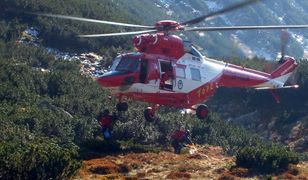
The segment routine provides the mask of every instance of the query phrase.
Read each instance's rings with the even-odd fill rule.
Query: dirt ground
[[[243,168],[231,168],[235,163],[235,158],[225,155],[221,147],[206,146],[190,149],[185,149],[183,153],[179,155],[166,151],[162,151],[158,153],[130,153],[106,156],[100,158],[85,160],[82,167],[74,179],[145,179],[223,179],[259,179],[260,176],[249,177],[249,173],[247,169]],[[281,174],[268,176],[266,176],[275,179],[306,179],[308,176],[308,163],[302,163]]]

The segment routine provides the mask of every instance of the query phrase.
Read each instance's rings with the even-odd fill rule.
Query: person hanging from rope
[[[103,136],[105,140],[110,140],[112,135],[113,125],[114,125],[116,120],[118,119],[115,113],[112,114],[114,115],[110,115],[110,113],[108,109],[106,109],[99,115],[98,120],[99,124],[101,125],[102,129]]]
[[[179,154],[180,154],[182,148],[186,146],[187,144],[192,145],[192,141],[190,139],[190,131],[188,129],[186,130],[183,128],[176,130],[171,134],[171,143],[174,149],[174,153]]]

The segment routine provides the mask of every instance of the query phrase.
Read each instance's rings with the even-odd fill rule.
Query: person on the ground
[[[98,119],[98,121],[102,128],[102,131],[104,139],[107,140],[111,139],[113,126],[115,122],[117,119],[116,115],[115,114],[111,115],[110,114],[109,110],[107,109],[105,110],[104,110],[102,114],[101,113]]]
[[[188,130],[183,129],[179,129],[174,131],[171,136],[171,143],[174,149],[174,153],[179,154],[180,154],[182,148],[186,146],[187,144],[192,145],[192,141],[190,139],[190,131]]]

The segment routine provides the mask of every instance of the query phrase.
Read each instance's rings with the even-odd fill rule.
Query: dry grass
[[[247,178],[250,179],[264,179],[265,175],[251,175],[248,169],[242,168],[229,168],[234,164],[235,158],[227,156],[220,147],[203,146],[205,147],[198,147],[198,151],[191,155],[189,154],[184,154],[178,155],[168,151],[164,151],[157,153],[132,153],[110,156],[102,156],[104,157],[84,161],[83,165],[75,179],[125,179],[129,180],[140,179],[208,179],[234,180]],[[270,176],[274,179],[307,179],[308,175],[308,162],[297,165],[290,166],[289,170],[280,174],[277,174]]]
[[[80,170],[76,178],[87,179],[102,179],[107,178],[114,179],[167,179],[165,178],[174,179],[191,179],[197,178],[201,179],[214,178],[218,178],[222,172],[226,171],[225,167],[234,161],[234,158],[225,156],[221,148],[208,146],[204,147],[198,147],[198,151],[194,154],[184,154],[178,155],[171,152],[164,151],[157,153],[133,153],[111,156],[105,156],[100,158],[83,161],[83,166]]]

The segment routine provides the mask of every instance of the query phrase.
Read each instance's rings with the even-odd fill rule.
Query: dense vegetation
[[[261,145],[257,146],[249,146],[242,148],[236,157],[236,165],[239,166],[244,167],[255,170],[261,172],[270,173],[274,172],[278,170],[283,170],[287,169],[290,163],[293,164],[297,164],[299,160],[297,155],[294,153],[287,150],[276,145]]]
[[[121,150],[117,144],[111,144],[115,147],[105,147],[110,145],[102,143],[99,126],[95,118],[102,109],[106,108],[113,109],[114,102],[110,103],[107,97],[108,93],[103,90],[90,78],[80,75],[78,63],[72,62],[55,61],[44,49],[12,43],[4,44],[2,51],[0,67],[1,87],[0,95],[1,103],[1,114],[0,118],[1,124],[1,138],[0,155],[2,160],[1,165],[1,177],[8,177],[12,176],[44,179],[45,177],[62,178],[72,175],[79,166],[78,148],[83,151],[106,152],[112,150]],[[191,114],[183,116],[175,109],[163,108],[158,112],[162,122],[156,125],[145,123],[141,111],[147,104],[131,102],[129,112],[124,113],[116,125],[114,133],[116,139],[130,142],[129,147],[133,144],[153,144],[157,147],[169,146],[169,135],[174,129],[184,126],[191,129],[193,141],[200,144],[206,143],[222,146],[228,153],[235,154],[244,147],[262,144],[262,140],[258,136],[253,135],[242,128],[236,127],[223,121],[217,114],[213,113],[208,121],[204,122],[196,120]],[[44,73],[38,70],[37,66],[51,69],[50,73]],[[66,168],[55,168],[56,163]],[[45,169],[36,169],[39,167],[45,167]],[[51,157],[46,154],[54,153]],[[14,153],[10,152],[14,148]],[[34,158],[26,160],[32,156]],[[13,50],[9,52],[8,48]],[[26,169],[20,167],[28,167]]]
[[[111,33],[119,30],[117,27],[90,23],[84,23],[72,21],[49,18],[39,17],[30,13],[42,12],[47,13],[69,15],[88,18],[107,20],[112,21],[134,23],[135,21],[133,17],[123,9],[112,2],[107,0],[96,0],[92,1],[78,0],[73,0],[63,1],[59,0],[55,1],[47,0],[40,1],[30,0],[16,0],[12,1],[8,0],[0,1],[0,7],[3,9],[0,14],[1,20],[0,26],[1,32],[0,36],[5,40],[16,39],[21,32],[26,28],[32,26],[39,29],[43,45],[50,47],[54,47],[59,49],[73,52],[94,51],[104,53],[105,55],[112,56],[123,49],[128,49],[131,41],[129,37],[105,38],[77,38],[76,35],[81,34],[90,34]]]
[[[113,110],[115,102],[108,99],[108,93],[103,89],[91,78],[81,75],[78,62],[72,62],[58,61],[43,48],[16,43],[17,38],[24,29],[30,26],[34,26],[40,28],[42,43],[47,46],[53,46],[63,50],[73,51],[92,50],[104,52],[107,60],[121,49],[129,49],[126,44],[127,38],[88,40],[74,38],[75,33],[110,32],[108,27],[33,17],[13,10],[18,9],[37,12],[38,11],[76,15],[102,19],[106,18],[127,23],[131,16],[110,1],[87,1],[83,0],[53,1],[16,0],[12,1],[5,0],[0,2],[0,8],[11,10],[7,12],[0,11],[0,144],[0,179],[65,179],[71,177],[80,166],[81,159],[90,152],[104,153],[129,147],[136,150],[152,148],[154,146],[143,146],[152,144],[156,147],[164,147],[169,146],[169,138],[170,132],[179,127],[184,126],[192,130],[193,141],[200,144],[207,143],[222,146],[229,154],[237,154],[243,147],[262,145],[263,141],[260,137],[240,128],[230,124],[220,118],[217,113],[212,113],[210,119],[204,122],[198,121],[190,114],[182,116],[176,109],[163,108],[157,113],[162,121],[158,124],[145,123],[141,110],[147,105],[143,103],[129,102],[130,110],[124,113],[114,128],[114,137],[120,141],[111,144],[103,143],[99,127],[96,118],[101,110],[107,108]],[[295,94],[289,93],[293,100],[276,109],[275,113],[293,107],[292,111],[301,105],[294,106],[299,99],[303,100],[307,87],[307,73],[305,69],[308,65],[307,61],[302,61],[298,74],[298,78],[303,88]],[[248,109],[268,104],[268,99],[255,99],[260,96],[255,92],[249,92],[246,98],[249,103]],[[249,65],[260,67],[261,61],[250,61]],[[223,94],[219,93],[216,104],[221,104],[219,97],[227,99]],[[221,90],[233,94],[236,90]],[[43,73],[40,68],[49,69]],[[109,47],[111,43],[115,47]],[[55,27],[53,23],[59,24]],[[287,100],[291,99],[285,96]]]

